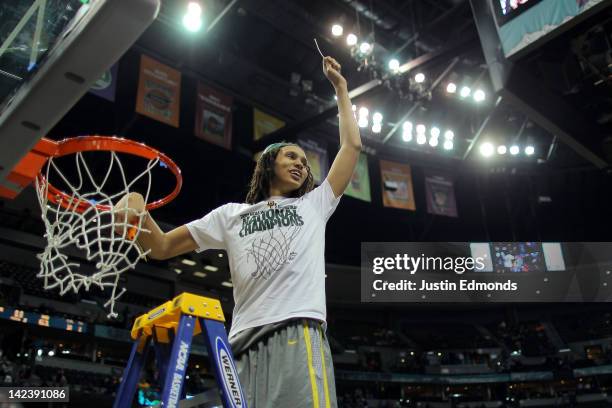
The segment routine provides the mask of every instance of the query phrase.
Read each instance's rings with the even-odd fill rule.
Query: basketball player
[[[323,57],[323,72],[335,89],[339,113],[340,148],[327,177],[318,188],[314,188],[313,178],[304,151],[293,143],[276,143],[267,147],[257,162],[245,203],[229,203],[216,209],[199,219],[166,233],[162,232],[149,214],[145,215],[144,226],[150,233],[141,233],[137,241],[155,259],[166,259],[195,250],[222,249],[227,251],[233,284],[235,305],[229,338],[236,361],[240,379],[249,407],[261,408],[270,407],[337,407],[331,354],[325,331],[326,316],[324,243],[326,223],[334,211],[353,174],[361,149],[361,139],[348,94],[347,82],[341,74],[338,62],[330,57]],[[127,208],[131,209],[128,219],[135,218],[134,211],[145,211],[142,195],[131,193],[117,204],[114,211],[125,214]]]

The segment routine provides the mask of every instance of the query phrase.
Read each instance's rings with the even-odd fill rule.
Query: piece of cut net
[[[116,153],[111,151],[108,169],[100,182],[96,181],[81,152],[75,154],[77,181],[73,185],[59,168],[52,158],[48,160],[44,179],[37,177],[36,182],[36,189],[45,227],[46,249],[37,256],[41,262],[41,270],[36,276],[43,279],[45,289],[58,289],[61,296],[72,290],[76,294],[82,289],[89,291],[92,286],[104,291],[109,291],[108,300],[103,306],[109,311],[108,317],[117,317],[115,302],[125,292],[125,288],[117,288],[122,273],[129,269],[134,269],[139,260],[146,257],[149,251],[144,252],[136,242],[142,231],[149,232],[142,226],[146,210],[139,213],[131,212],[137,216],[136,223],[118,222],[116,218],[119,213],[125,214],[127,210],[127,199],[124,207],[120,208],[113,205],[130,192],[135,183],[143,179],[146,184],[145,202],[148,202],[152,178],[152,169],[158,164],[165,166],[158,158],[149,160],[144,171],[128,183],[123,166]],[[50,174],[59,176],[67,188],[62,190],[70,199],[62,198],[55,204],[48,200],[48,186]],[[109,194],[105,193],[104,189],[114,168],[121,174],[122,184],[118,191]],[[75,251],[96,267],[93,273],[85,271],[82,265],[72,255]],[[89,204],[85,210],[80,213],[74,210],[75,206],[83,201]],[[91,191],[81,191],[84,187]]]

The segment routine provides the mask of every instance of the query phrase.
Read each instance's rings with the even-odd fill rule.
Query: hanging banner
[[[156,61],[146,55],[142,55],[141,59],[136,111],[151,118],[175,127],[179,127],[180,97],[180,90],[181,76],[180,72]]]
[[[384,207],[389,207],[410,210],[416,210],[411,172],[411,169],[409,165],[380,160],[381,178],[381,187],[383,203]]]
[[[204,84],[198,82],[198,88],[196,104],[196,116],[195,133],[198,138],[223,147],[229,150],[231,149],[232,127],[232,111],[233,97],[223,94]]]
[[[298,144],[305,152],[315,184],[321,184],[322,182],[327,176],[329,169],[327,150],[316,141],[311,139],[299,139]]]
[[[369,174],[368,170],[367,155],[361,152],[360,157],[350,182],[345,192],[345,195],[368,202],[371,202],[370,187]]]
[[[93,94],[113,102],[115,101],[115,97],[117,82],[118,63],[113,65],[113,66],[106,70],[100,78],[94,82],[89,92]]]
[[[454,217],[457,217],[457,211],[454,190],[454,185],[452,179],[448,176],[436,172],[426,171],[425,174],[425,184],[427,207],[427,211],[432,214]]]
[[[253,130],[254,132],[254,140],[257,141],[265,135],[273,132],[285,126],[285,122],[273,116],[254,108],[253,118],[254,118]]]

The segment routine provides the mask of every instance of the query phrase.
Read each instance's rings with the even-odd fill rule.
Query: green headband
[[[278,148],[283,148],[281,147],[296,145],[292,143],[281,142],[277,142],[279,143],[274,143],[267,146],[263,152],[262,155],[264,155],[273,149]]]

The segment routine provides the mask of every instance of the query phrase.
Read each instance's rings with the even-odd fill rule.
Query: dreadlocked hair
[[[290,143],[279,143],[278,145],[264,152],[258,160],[251,180],[249,190],[246,197],[247,204],[254,204],[268,199],[271,182],[275,176],[274,169],[274,165],[278,154],[281,149],[286,146],[297,146],[296,144]],[[307,172],[307,177],[300,187],[290,193],[289,197],[295,198],[303,196],[314,188],[314,180],[309,166],[306,166]]]

